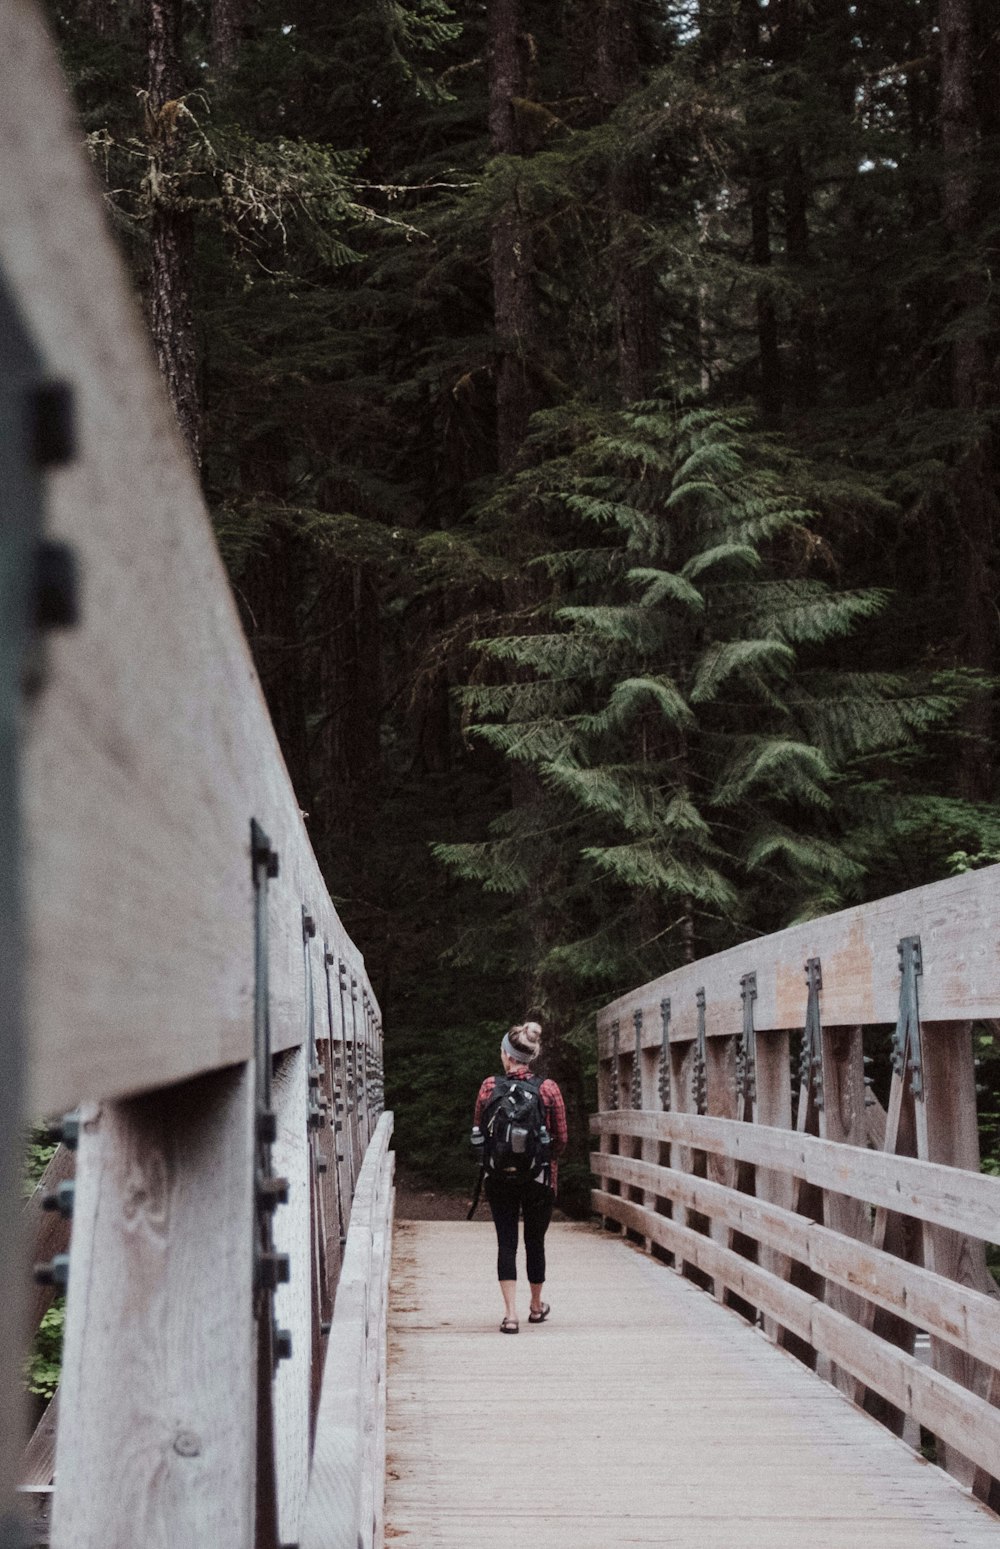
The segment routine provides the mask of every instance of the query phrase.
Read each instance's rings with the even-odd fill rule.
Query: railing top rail
[[[745,974],[756,974],[755,1026],[761,1030],[802,1026],[807,1000],[805,965],[811,957],[821,960],[823,1022],[827,1026],[890,1023],[897,1019],[900,978],[898,944],[904,937],[919,936],[922,954],[920,1009],[923,1020],[942,1021],[1000,1017],[1000,865],[995,865],[796,925],[687,965],[624,994],[598,1012],[599,1053],[605,1058],[611,1051],[612,1029],[617,1021],[623,1049],[631,1043],[634,1014],[642,1012],[642,1045],[652,1046],[661,1040],[661,1003],[670,1000],[670,1041],[689,1041],[698,1035],[698,991],[705,990],[705,1036],[732,1034],[742,1021],[741,980]]]

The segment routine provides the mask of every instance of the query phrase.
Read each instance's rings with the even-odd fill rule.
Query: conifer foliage
[[[700,0],[340,0],[49,0],[111,216],[143,293],[178,414],[201,472],[287,761],[333,889],[384,993],[398,1079],[425,1080],[421,1052],[444,1025],[471,1042],[532,1008],[549,1022],[556,1071],[576,1102],[588,1009],[639,978],[759,931],[995,857],[998,453],[997,300],[1000,27],[989,0]]]

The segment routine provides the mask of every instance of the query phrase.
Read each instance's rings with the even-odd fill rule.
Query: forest
[[[506,1025],[533,1014],[547,1027],[549,1072],[564,1085],[579,1151],[563,1182],[568,1207],[586,1202],[585,1124],[595,1008],[633,984],[759,933],[1000,859],[996,785],[1000,633],[996,597],[1000,440],[1000,21],[991,0],[309,0],[51,0],[50,11],[107,213],[141,296],[160,367],[202,484],[291,776],[331,890],[380,994],[401,1161],[423,1178],[461,1182],[472,1099]],[[996,1045],[981,1034],[987,1150],[997,1145]]]

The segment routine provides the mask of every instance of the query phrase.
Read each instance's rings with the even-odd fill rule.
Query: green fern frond
[[[648,840],[634,844],[609,847],[587,846],[580,852],[604,874],[627,887],[655,893],[682,901],[692,900],[700,905],[723,911],[735,906],[737,894],[734,887],[717,868],[695,862],[688,863],[660,849]]]
[[[675,602],[699,612],[705,608],[704,599],[699,591],[691,584],[689,576],[647,567],[636,567],[629,570],[626,578],[631,583],[645,585],[646,589],[641,598],[642,607],[655,608],[667,601]]]
[[[438,843],[431,846],[433,856],[461,879],[478,883],[487,892],[514,895],[523,892],[529,884],[529,874],[518,848],[495,843],[459,844]]]
[[[604,732],[627,725],[638,715],[648,711],[651,702],[658,710],[666,723],[675,727],[693,726],[696,719],[674,680],[667,676],[626,678],[615,684],[606,707],[603,711],[579,717],[580,728],[588,732]]]
[[[751,871],[764,868],[777,861],[782,863],[794,874],[828,879],[841,884],[852,884],[862,881],[866,869],[840,846],[819,838],[796,833],[784,828],[770,827],[751,834],[746,851],[746,865]]]
[[[804,803],[825,809],[831,805],[831,799],[827,787],[834,777],[834,771],[820,749],[808,744],[782,738],[769,738],[762,741],[749,740],[723,773],[713,793],[713,802],[720,806],[732,806],[764,787],[764,793],[780,799],[794,798]]]
[[[795,661],[795,653],[789,645],[778,639],[718,641],[707,648],[698,664],[689,697],[693,704],[708,703],[716,697],[723,684],[734,676],[765,673],[783,678],[790,673]]]
[[[725,565],[752,572],[759,571],[762,567],[762,559],[756,548],[752,545],[744,542],[726,542],[717,544],[692,556],[683,567],[682,574],[690,582],[712,569]]]

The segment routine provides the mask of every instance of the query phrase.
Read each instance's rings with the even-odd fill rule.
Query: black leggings
[[[540,1285],[545,1279],[545,1257],[544,1238],[551,1219],[553,1204],[552,1190],[540,1183],[512,1184],[486,1179],[486,1193],[496,1230],[498,1243],[497,1273],[500,1281],[512,1281],[517,1279],[516,1260],[519,1216],[523,1213],[528,1282]]]

